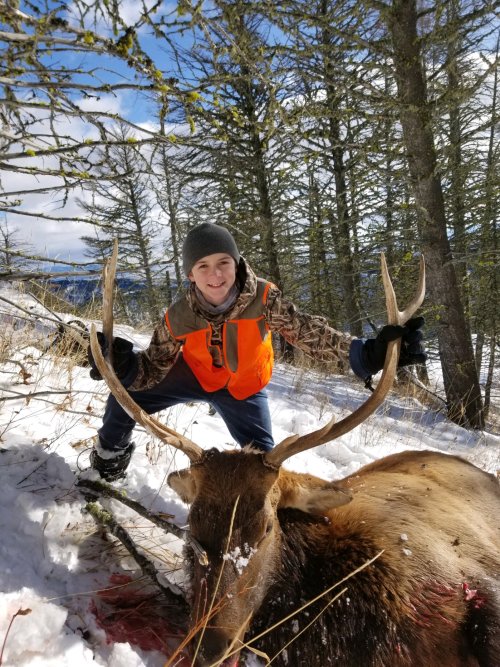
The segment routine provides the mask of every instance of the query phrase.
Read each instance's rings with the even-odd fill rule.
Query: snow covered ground
[[[148,587],[140,578],[131,590],[127,578],[137,579],[138,569],[122,547],[99,532],[92,518],[82,511],[86,501],[75,487],[76,475],[88,466],[89,449],[102,414],[107,393],[104,385],[90,380],[87,369],[40,351],[39,342],[47,332],[12,325],[3,307],[0,383],[3,399],[0,423],[0,654],[3,667],[79,667],[101,665],[112,667],[164,666],[169,627],[161,624],[161,614],[145,609],[141,587]],[[401,450],[431,448],[460,455],[492,473],[500,468],[500,437],[484,432],[467,432],[412,398],[402,398],[393,393],[376,415],[339,440],[291,458],[286,467],[331,479],[342,477],[376,458]],[[268,388],[276,442],[291,434],[309,432],[333,417],[343,417],[368,397],[365,388],[353,378],[336,376],[329,378],[279,365]],[[176,524],[185,523],[186,508],[165,483],[168,473],[189,463],[184,455],[152,439],[141,429],[135,429],[137,446],[126,480],[115,484],[148,508],[174,515]],[[119,520],[169,578],[182,584],[180,557],[182,544],[113,500],[111,506]],[[162,420],[205,448],[234,446],[221,418],[209,415],[204,403],[176,407],[159,416]],[[115,332],[129,336],[139,346],[145,345],[150,337],[120,326]],[[149,638],[131,631],[142,623],[157,627]],[[31,313],[41,307],[26,299],[24,305]],[[124,617],[123,606],[127,600],[130,606]],[[116,601],[121,605],[118,622]]]

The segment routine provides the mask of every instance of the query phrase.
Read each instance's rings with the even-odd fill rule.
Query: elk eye
[[[266,526],[265,532],[265,536],[267,536],[272,530],[274,525],[273,521],[269,521]]]

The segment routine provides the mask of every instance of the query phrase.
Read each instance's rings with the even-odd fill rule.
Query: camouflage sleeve
[[[333,363],[342,371],[346,372],[350,368],[349,359],[350,346],[353,339],[350,335],[337,331],[329,326],[326,319],[320,316],[313,316],[299,311],[293,303],[283,298],[278,288],[272,286],[268,294],[266,319],[271,330],[279,333],[292,345],[298,348],[315,360],[320,362]]]
[[[134,380],[128,389],[133,391],[144,390],[148,389],[157,384],[162,380],[171,368],[176,360],[177,354],[181,346],[179,342],[174,339],[170,333],[163,319],[155,328],[149,345],[147,349],[137,354],[138,368],[138,372]]]

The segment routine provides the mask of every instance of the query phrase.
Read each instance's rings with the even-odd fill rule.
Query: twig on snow
[[[162,515],[147,510],[142,504],[127,497],[123,492],[118,490],[106,483],[95,480],[80,479],[75,486],[86,488],[98,497],[103,496],[115,499],[133,510],[160,528],[171,533],[189,543],[197,557],[201,565],[208,565],[208,558],[206,553],[197,541],[191,536],[190,532],[165,519]]]
[[[167,581],[168,585],[166,586],[161,583],[156,569],[152,562],[139,551],[128,533],[116,520],[110,511],[105,509],[96,501],[92,501],[87,503],[85,508],[98,524],[102,525],[113,535],[119,540],[141,569],[142,573],[146,576],[159,588],[166,598],[168,602],[176,606],[179,610],[188,614],[188,605],[183,594],[177,586]]]

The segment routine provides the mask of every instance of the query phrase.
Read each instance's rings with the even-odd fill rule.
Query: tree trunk
[[[469,313],[466,257],[467,257],[465,211],[465,169],[462,159],[462,124],[460,110],[460,102],[455,92],[459,89],[460,81],[458,63],[458,53],[460,48],[458,30],[454,35],[449,38],[447,52],[447,63],[449,110],[449,144],[448,148],[449,158],[450,202],[450,216],[454,232],[454,265],[457,276],[458,285],[462,295],[465,311]],[[448,10],[450,14],[449,19],[450,23],[457,21],[457,13],[456,0],[450,3]]]
[[[339,274],[341,278],[345,313],[349,324],[351,335],[360,337],[363,335],[362,326],[362,318],[358,296],[356,292],[355,267],[351,244],[351,230],[353,223],[350,213],[348,201],[348,192],[345,161],[345,149],[346,139],[341,137],[341,130],[338,118],[338,109],[341,101],[337,87],[336,82],[339,63],[334,61],[330,55],[333,39],[330,27],[325,27],[322,32],[323,60],[323,66],[326,83],[326,106],[329,114],[327,132],[335,184],[335,204],[336,220],[331,216],[332,232],[336,248],[336,260],[339,266]],[[329,9],[329,0],[323,0],[321,7],[322,16],[328,17]]]
[[[318,188],[313,174],[309,174],[309,180],[308,201],[309,205],[308,216],[308,235],[307,239],[308,255],[308,271],[309,275],[308,280],[310,287],[310,301],[312,313],[321,313],[321,269],[319,245],[320,240],[319,233],[321,222],[319,214],[320,209]]]
[[[482,364],[484,344],[485,342],[485,336],[484,331],[479,331],[476,335],[475,351],[475,355],[476,367],[479,378],[480,377]]]
[[[268,264],[270,276],[273,281],[281,290],[283,286],[277,249],[274,225],[274,218],[272,210],[266,169],[263,157],[261,142],[256,130],[253,131],[252,141],[254,152],[256,183],[258,198],[258,208],[261,227],[261,235],[264,253]]]
[[[330,119],[330,140],[333,141],[335,135],[338,141],[332,149],[332,156],[335,179],[336,201],[336,237],[337,260],[339,264],[344,300],[344,306],[350,329],[351,335],[359,337],[363,335],[362,328],[362,317],[355,288],[355,272],[354,261],[351,246],[351,222],[347,199],[347,190],[343,151],[339,144],[340,140],[340,129],[334,121]]]
[[[494,371],[495,367],[496,347],[496,336],[494,335],[490,339],[489,361],[487,375],[485,385],[485,400],[484,398],[485,405],[484,410],[486,419],[489,413],[491,402],[491,390],[493,385]]]
[[[465,317],[447,236],[445,210],[441,181],[437,171],[437,162],[419,40],[417,32],[416,0],[395,0],[386,14],[394,51],[394,62],[398,92],[399,112],[408,159],[413,191],[419,215],[420,234],[428,270],[428,289],[431,305],[436,309],[438,316],[438,341],[449,416],[456,423],[482,429],[484,425],[482,401],[469,329]]]
[[[166,208],[162,201],[160,203],[164,209],[168,214],[171,239],[172,257],[175,274],[176,284],[176,289],[178,291],[183,282],[183,272],[181,269],[181,254],[179,246],[178,233],[178,221],[177,217],[179,197],[174,195],[171,170],[167,150],[164,145],[161,148],[161,163],[163,171],[166,194]],[[167,134],[165,120],[168,107],[166,101],[159,112],[160,126],[160,133],[163,138]],[[169,279],[169,288],[171,291],[171,284]],[[163,200],[164,196],[159,199]]]
[[[174,198],[172,187],[171,176],[165,149],[163,149],[163,164],[165,180],[167,211],[169,215],[169,224],[171,239],[172,254],[176,283],[176,289],[179,289],[183,282],[183,272],[181,269],[181,254],[179,246],[178,233],[178,227],[177,210],[178,200]]]
[[[145,281],[146,302],[151,323],[155,323],[158,319],[160,310],[158,304],[156,290],[154,285],[151,267],[150,256],[148,250],[148,242],[145,236],[140,212],[138,208],[136,195],[132,184],[130,184],[129,193],[132,214],[136,229],[138,250],[142,261],[142,269]]]
[[[485,331],[489,333],[490,341],[489,363],[484,393],[484,410],[486,419],[489,413],[491,400],[491,392],[494,376],[494,368],[498,335],[498,314],[500,309],[499,305],[498,238],[497,228],[498,212],[498,168],[496,154],[495,134],[498,124],[498,117],[497,110],[499,86],[498,67],[495,71],[492,91],[489,145],[488,150],[485,189],[485,209],[480,238],[480,249],[481,265],[478,273],[480,277],[479,283],[480,293],[478,301],[478,313],[476,317],[479,328],[476,345],[476,360],[479,356],[478,352],[484,345]],[[497,60],[500,52],[500,37],[498,37],[495,56]]]

